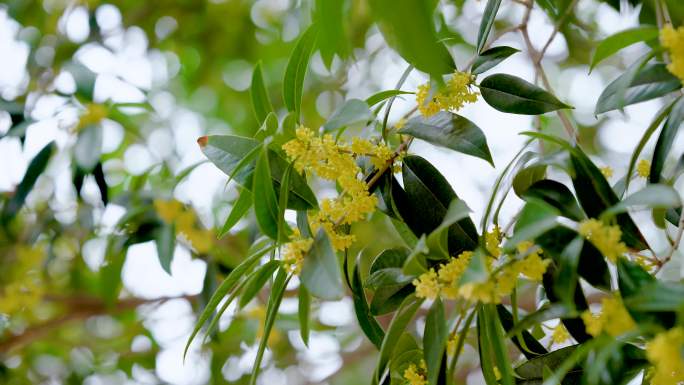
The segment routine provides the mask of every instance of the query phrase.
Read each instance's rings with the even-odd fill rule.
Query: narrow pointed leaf
[[[261,62],[258,62],[255,66],[253,71],[250,90],[250,96],[251,98],[253,111],[256,119],[259,124],[263,123],[269,113],[274,112],[273,106],[272,106],[264,80],[263,72],[261,66]]]
[[[297,42],[288,62],[283,83],[283,100],[288,111],[294,112],[295,116],[298,121],[301,117],[301,104],[303,92],[304,79],[307,71],[310,58],[317,39],[318,30],[316,24],[312,24],[301,36]]]
[[[520,51],[514,48],[506,46],[499,46],[497,47],[491,48],[479,54],[472,64],[471,73],[476,75],[487,71],[493,68],[507,58],[512,55]]]
[[[344,293],[343,285],[339,263],[336,255],[327,236],[323,230],[319,230],[309,251],[305,257],[304,262],[300,276],[302,282],[313,296],[323,299],[330,300],[340,299]]]

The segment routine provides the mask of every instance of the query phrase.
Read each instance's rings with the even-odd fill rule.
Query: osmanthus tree
[[[684,284],[663,275],[680,257],[684,224],[681,190],[684,156],[675,141],[684,116],[684,4],[676,0],[481,0],[485,9],[473,42],[447,23],[467,2],[393,0],[315,1],[283,7],[244,2],[120,2],[124,26],[156,37],[150,45],[169,54],[175,77],[155,86],[135,86],[143,96],[139,103],[96,98],[96,84],[103,76],[82,60],[83,46],[115,51],[123,40],[90,0],[83,8],[90,31],[78,44],[62,29],[74,8],[29,0],[8,4],[9,15],[25,25],[23,37],[31,53],[21,91],[1,94],[0,107],[10,122],[0,141],[24,143],[42,119],[33,111],[42,97],[57,100],[73,117],[57,116],[68,140],[49,142],[32,158],[20,183],[0,200],[0,311],[2,318],[0,382],[12,384],[53,380],[79,384],[92,374],[120,371],[133,378],[134,368],[154,368],[159,345],[150,326],[140,321],[145,308],[181,298],[192,303],[198,319],[184,349],[209,339],[211,383],[256,383],[267,361],[278,368],[296,364],[299,338],[306,347],[316,334],[331,331],[314,314],[327,302],[351,297],[357,325],[348,356],[373,360],[372,373],[360,379],[356,371],[344,381],[378,384],[461,384],[476,370],[487,384],[620,384],[635,381],[657,385],[684,384]],[[561,34],[567,43],[568,57],[560,66],[577,66],[588,73],[612,63],[617,69],[624,48],[640,43],[641,56],[632,58],[599,95],[594,114],[608,121],[627,106],[655,99],[662,106],[645,128],[627,164],[614,166],[625,175],[594,161],[593,128],[576,122],[572,106],[554,93],[558,66],[546,73],[544,56]],[[182,154],[171,153],[141,173],[128,172],[120,163],[151,136],[149,126],[172,124],[173,116],[162,116],[158,102],[171,92],[181,105],[195,106],[210,119],[231,123],[196,139],[201,152],[230,180],[230,212],[224,217],[215,203],[212,227],[195,207],[178,199],[177,189],[199,166],[180,167]],[[415,139],[478,159],[489,167],[496,167],[487,142],[488,129],[459,114],[460,109],[479,100],[503,114],[533,116],[534,128],[521,134],[527,139],[508,164],[497,164],[480,223],[439,168],[413,152]],[[161,267],[170,274],[175,250],[183,248],[208,266],[201,294],[169,298],[136,298],[122,283],[122,271],[132,246],[146,242],[155,244]],[[387,46],[407,63],[394,88],[343,101],[323,120],[314,108],[321,92],[342,88],[339,79],[321,80],[309,66],[349,69],[370,56],[365,39],[377,26]],[[596,26],[578,14],[583,5],[639,11],[639,26],[597,40]],[[72,211],[60,207],[58,193],[46,187],[52,164],[66,164],[76,200]],[[214,84],[223,74],[232,88],[234,63],[215,53],[223,52],[254,63],[248,94]],[[500,64],[513,56],[524,56],[534,72],[534,82],[504,72]],[[245,351],[245,345],[254,345],[250,376],[234,375],[226,362]],[[554,25],[543,45],[533,45],[531,22],[537,14]],[[87,244],[95,239],[104,240],[103,263],[86,267]],[[105,127],[114,122],[123,129],[121,143],[104,152]],[[303,25],[294,43],[282,43],[274,24],[285,31],[288,19]],[[100,221],[106,208],[116,205],[125,212],[108,231]],[[415,101],[402,117],[395,119],[397,98]],[[430,80],[413,90],[404,84],[417,72]],[[515,194],[522,203],[515,216],[502,215]],[[141,335],[152,347],[131,351],[131,344]],[[504,36],[519,38],[518,49],[503,44]],[[97,200],[87,196],[84,183],[97,189]],[[280,308],[284,302],[297,305],[296,315]],[[241,113],[251,108],[259,129]],[[59,86],[62,76],[73,80],[73,88]],[[455,61],[465,51],[469,59]]]
[[[499,44],[493,26],[501,0],[488,0],[480,25],[472,61],[456,64],[434,26],[436,2],[372,0],[367,3],[386,41],[409,65],[395,88],[343,103],[321,127],[309,127],[300,112],[306,69],[318,38],[330,42],[335,20],[317,17],[299,39],[288,61],[283,82],[283,101],[288,113],[279,120],[267,93],[259,66],[255,67],[250,92],[256,117],[263,124],[253,138],[214,134],[197,140],[207,158],[239,184],[240,195],[222,231],[227,231],[252,207],[262,236],[252,247],[253,252],[224,279],[203,311],[188,344],[210,319],[209,332],[232,300],[246,305],[265,286],[268,294],[263,334],[255,359],[251,382],[255,383],[286,286],[295,275],[299,280],[299,327],[303,341],[308,341],[311,300],[334,300],[350,293],[361,330],[379,351],[371,383],[455,384],[464,345],[469,342],[476,348],[486,384],[627,383],[642,374],[644,384],[678,384],[684,382],[684,329],[680,326],[684,284],[659,280],[657,274],[679,246],[684,228],[681,196],[672,186],[684,169],[683,157],[675,165],[668,162],[673,140],[684,117],[684,102],[680,92],[684,71],[684,29],[674,25],[666,2],[654,1],[657,27],[645,25],[610,36],[598,44],[590,64],[592,68],[627,46],[644,40],[650,48],[605,88],[596,105],[596,115],[655,98],[663,98],[664,106],[644,132],[624,175],[611,186],[612,170],[595,164],[582,148],[577,127],[568,111],[573,108],[555,96],[541,62],[547,48],[559,31],[570,27],[576,2],[518,1],[525,9],[519,22],[502,31],[520,33],[536,70],[537,85],[504,72],[480,76],[520,50]],[[523,132],[529,139],[492,184],[492,192],[479,227],[470,217],[470,209],[434,165],[410,151],[415,138],[493,163],[483,130],[457,111],[481,98],[492,108],[505,113],[559,118],[566,135],[549,134],[542,123],[537,131]],[[379,210],[391,221],[404,244],[375,255],[369,265],[348,251],[357,238],[353,226]],[[427,72],[431,80],[415,90],[415,107],[394,123],[387,121],[394,98],[406,93],[401,84],[411,71]],[[540,52],[531,45],[527,22],[536,6],[556,19],[556,29]],[[650,209],[655,226],[667,236],[671,245],[664,251],[652,250],[629,211]],[[499,211],[511,189],[526,203],[509,223],[500,223]],[[335,184],[338,195],[318,200],[310,185],[322,179]],[[541,321],[559,319],[549,347],[539,342]],[[519,306],[519,293],[537,288],[535,308],[524,311]],[[590,309],[584,288],[590,286],[600,293],[600,309]],[[658,141],[650,158],[641,152],[655,133]],[[285,210],[296,210],[296,224],[284,220]],[[630,189],[634,178],[647,178],[645,186]],[[346,127],[362,125],[361,135],[351,135]],[[560,348],[555,345],[573,339],[576,343]],[[417,334],[410,325],[421,319]],[[392,317],[384,326],[377,320]]]

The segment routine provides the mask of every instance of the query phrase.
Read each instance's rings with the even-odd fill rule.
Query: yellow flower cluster
[[[485,247],[488,252],[492,257],[497,258],[501,255],[501,251],[500,244],[502,239],[502,235],[499,227],[495,226],[492,230],[486,233],[485,238]]]
[[[594,314],[589,310],[584,311],[581,316],[586,328],[587,333],[595,337],[604,332],[611,336],[615,337],[635,329],[636,325],[634,321],[625,308],[619,295],[615,294],[613,296],[602,298],[602,307],[600,313]]]
[[[561,322],[560,321],[556,327],[555,326],[552,333],[551,338],[554,343],[559,344],[563,343],[568,340],[570,336],[567,330]]]
[[[286,270],[291,273],[298,274],[300,273],[303,264],[304,256],[309,250],[314,240],[310,238],[303,238],[298,228],[295,228],[290,236],[290,242],[284,245],[282,250],[283,256],[283,262]]]
[[[684,382],[684,360],[682,356],[682,350],[684,347],[684,328],[680,327],[676,327],[665,332],[660,333],[646,345],[646,354],[648,359],[653,365],[653,376],[651,380],[651,385],[678,385]]]
[[[403,374],[409,385],[426,385],[427,383],[426,377],[425,375],[427,371],[425,360],[421,360],[420,364],[418,366],[414,364],[410,364]]]
[[[455,258],[451,258],[449,262],[440,266],[438,274],[432,267],[428,272],[424,273],[412,282],[416,289],[416,295],[421,298],[436,299],[440,294],[446,299],[457,299],[459,294],[458,282],[469,264],[473,254],[471,251],[465,251]]]
[[[660,40],[663,47],[667,48],[670,54],[670,58],[671,62],[667,65],[668,70],[677,77],[684,80],[684,27],[680,27],[675,29],[670,25],[666,25],[660,32]]]
[[[534,246],[533,242],[525,241],[517,245],[519,255],[520,254],[524,256],[522,258],[513,262],[503,266],[497,273],[490,276],[489,280],[482,282],[471,282],[464,285],[460,288],[459,293],[463,298],[472,301],[480,301],[486,303],[500,303],[502,298],[511,294],[515,288],[518,278],[521,274],[531,281],[537,282],[541,280],[545,271],[550,263],[550,260],[546,260],[541,258],[542,249]]]
[[[646,159],[641,159],[638,163],[636,168],[637,174],[640,177],[644,178],[648,178],[650,174],[651,162]]]
[[[618,225],[609,226],[605,224],[601,221],[596,219],[589,219],[580,222],[579,229],[579,233],[591,242],[606,258],[612,262],[616,262],[618,258],[627,252],[627,247],[621,240],[621,231]]]
[[[201,254],[209,251],[213,245],[214,235],[212,231],[198,228],[199,224],[194,211],[185,209],[182,203],[174,199],[169,200],[157,199],[153,202],[156,211],[160,218],[167,223],[171,224],[175,224],[176,234],[180,237],[187,241],[196,252]]]
[[[456,111],[462,108],[465,103],[474,103],[477,99],[478,93],[471,90],[471,87],[475,80],[475,76],[469,73],[456,71],[453,75],[447,82],[444,90],[436,93],[430,97],[431,93],[431,86],[429,82],[418,87],[416,94],[416,100],[418,108],[422,115],[427,117],[435,114],[441,110],[452,111]]]
[[[13,266],[2,269],[6,272],[9,272],[7,281],[1,290],[0,301],[0,313],[10,315],[16,314],[26,309],[30,309],[41,300],[44,292],[44,288],[42,282],[40,268],[45,256],[43,248],[35,246],[31,247],[22,245],[15,250]]]
[[[611,178],[614,174],[614,170],[609,166],[603,166],[605,167],[601,167],[600,170],[604,177],[607,179]]]
[[[453,299],[462,298],[473,302],[478,301],[486,303],[501,303],[501,298],[511,294],[515,287],[518,278],[521,274],[531,281],[540,281],[550,262],[541,258],[542,249],[536,247],[529,241],[518,244],[518,251],[523,257],[504,266],[498,271],[490,276],[488,280],[480,282],[471,282],[458,286],[459,281],[471,260],[473,253],[469,251],[464,252],[460,255],[441,267],[436,273],[433,268],[413,281],[416,288],[416,296],[423,298],[434,299],[441,295],[445,299]]]
[[[384,145],[375,145],[366,139],[354,138],[351,144],[336,142],[332,135],[327,134],[322,137],[318,137],[308,128],[301,126],[296,129],[296,138],[285,143],[282,147],[298,172],[311,172],[324,179],[336,181],[343,191],[340,196],[335,199],[324,199],[321,203],[319,211],[308,218],[313,232],[322,227],[330,239],[334,250],[342,250],[348,248],[356,238],[352,235],[342,233],[336,228],[341,224],[351,224],[360,220],[374,211],[377,203],[377,197],[369,193],[367,184],[359,178],[361,170],[354,159],[358,156],[367,156],[376,167],[384,167],[392,158],[392,151]]]

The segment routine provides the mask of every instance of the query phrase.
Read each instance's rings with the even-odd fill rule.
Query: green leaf
[[[311,300],[311,296],[305,286],[301,285],[298,290],[298,316],[300,328],[300,334],[303,341],[306,346],[308,346],[310,331],[310,322]]]
[[[57,146],[54,141],[52,141],[44,146],[31,161],[22,179],[11,198],[5,204],[2,213],[2,219],[4,223],[8,223],[19,211],[23,206],[28,195],[33,188],[37,180],[47,167],[49,161]]]
[[[312,17],[314,22],[319,26],[319,33],[317,46],[320,51],[323,61],[327,68],[330,68],[335,54],[344,60],[349,56],[350,50],[349,39],[344,28],[343,17],[349,14],[345,9],[346,1],[315,0]]]
[[[449,184],[439,171],[426,160],[420,157],[411,155],[404,158],[402,172],[407,201],[398,206],[402,217],[416,235],[429,234],[439,226],[446,215],[448,206],[453,200],[458,198]],[[450,255],[455,255],[466,250],[473,250],[477,245],[478,235],[471,218],[465,218],[450,226],[448,233],[448,247]]]
[[[481,53],[487,42],[488,36],[493,26],[501,1],[502,0],[488,0],[479,29],[478,33],[476,49],[477,53]]]
[[[385,268],[399,268],[403,266],[408,256],[409,250],[405,248],[395,248],[384,250],[376,256],[371,265],[369,273],[372,275],[375,272]]]
[[[361,328],[361,329],[371,342],[379,349],[380,349],[385,334],[382,328],[371,314],[368,305],[363,287],[359,269],[360,258],[357,258],[353,274],[351,285],[353,303],[354,303],[355,314]]]
[[[590,65],[590,72],[600,62],[616,53],[624,48],[639,42],[652,40],[658,37],[659,31],[656,27],[650,26],[640,26],[634,28],[623,30],[606,38],[599,43],[596,49]]]
[[[93,124],[85,127],[80,131],[74,148],[74,158],[78,166],[85,172],[90,172],[97,165],[100,160],[103,137],[103,128],[98,124]]]
[[[580,257],[585,242],[582,237],[577,236],[566,246],[560,254],[558,260],[558,270],[554,285],[554,290],[556,294],[564,304],[574,307],[574,297],[579,280],[578,279],[578,267],[580,263]],[[610,281],[608,279],[608,289]],[[610,279],[609,273],[607,276]]]
[[[328,132],[337,130],[341,128],[360,123],[364,123],[374,118],[373,114],[370,110],[368,104],[364,101],[357,99],[349,99],[341,106],[335,110],[327,121],[323,126],[324,131]]]
[[[505,385],[512,385],[515,383],[514,379],[513,370],[508,356],[508,352],[506,346],[504,333],[496,310],[496,306],[492,304],[481,305],[483,310],[478,316],[479,317],[481,313],[484,317],[484,324],[488,329],[487,333],[491,344],[497,366],[502,378],[501,379],[501,383]]]
[[[410,94],[414,94],[414,92],[411,92],[399,90],[394,90],[389,90],[381,91],[370,96],[365,101],[368,106],[373,106],[387,99],[401,95]]]
[[[235,181],[246,189],[251,191],[256,158],[260,151],[261,143],[256,139],[230,135],[213,135],[201,137],[198,142],[205,156],[224,173],[233,177]],[[290,178],[288,200],[288,208],[296,210],[305,210],[317,207],[317,199],[304,178],[299,173],[293,173]],[[275,151],[268,149],[268,158],[275,191],[278,191],[283,174],[290,163]]]
[[[649,176],[649,183],[657,183],[661,181],[663,168],[673,144],[675,138],[684,119],[684,98],[679,97],[672,107],[655,146]]]
[[[665,104],[660,110],[644,132],[633,152],[629,163],[627,173],[624,182],[624,187],[619,195],[623,195],[627,191],[632,180],[632,176],[641,153],[650,139],[650,138],[660,125],[664,119],[666,119],[674,105],[676,101],[672,101]]]
[[[374,376],[374,382],[377,383],[385,371],[388,363],[393,353],[399,339],[406,329],[409,323],[422,303],[424,299],[417,298],[413,295],[406,297],[394,315],[382,342],[379,355],[378,362]]]
[[[444,45],[438,39],[433,20],[433,16],[437,2],[433,1],[391,0],[369,0],[374,19],[378,24],[383,35],[389,46],[396,50],[405,60],[419,70],[427,73],[435,77],[455,71],[455,65],[449,52]]]
[[[279,307],[282,300],[285,289],[290,278],[286,272],[285,269],[281,268],[275,278],[271,290],[266,311],[266,317],[264,324],[263,333],[259,345],[253,367],[253,369],[249,384],[251,385],[255,385],[257,380],[258,374],[269,337],[277,316]]]
[[[503,250],[506,252],[513,252],[516,248],[518,244],[524,241],[531,241],[551,229],[558,225],[558,211],[553,207],[541,201],[535,200],[531,200],[525,204],[515,225],[514,234],[504,243]]]
[[[254,67],[251,83],[250,94],[254,114],[257,121],[260,124],[264,122],[268,114],[274,112],[273,106],[272,106],[264,80],[263,73],[260,60]]]
[[[486,138],[480,128],[468,119],[450,112],[442,111],[428,117],[419,116],[411,119],[407,122],[400,132],[402,134],[407,134],[426,141],[434,145],[448,148],[458,152],[474,156],[483,159],[488,162],[493,166],[492,158],[487,143]]]
[[[441,257],[438,259],[449,259],[448,246],[448,231],[451,226],[459,221],[469,217],[470,209],[461,199],[456,199],[451,202],[442,222],[427,238],[427,244],[431,254],[437,254]]]
[[[288,62],[283,83],[283,100],[288,111],[294,112],[295,116],[298,120],[301,118],[301,105],[303,90],[304,79],[307,71],[310,58],[317,39],[318,29],[316,24],[312,24],[301,36],[297,42]]]
[[[252,205],[252,196],[251,192],[246,189],[242,189],[240,193],[239,197],[234,203],[230,213],[227,218],[217,236],[219,239],[226,235],[238,221],[242,218]]]
[[[528,314],[517,322],[512,328],[507,328],[507,336],[511,338],[519,333],[524,333],[528,329],[538,325],[543,322],[559,318],[572,317],[577,315],[576,311],[570,309],[566,306],[562,304],[554,304],[552,305],[547,302],[538,309]],[[503,317],[501,317],[502,321],[503,323]]]
[[[304,262],[300,276],[302,282],[313,296],[327,300],[334,300],[342,298],[344,292],[340,268],[337,257],[324,231],[321,229],[317,234],[311,247],[304,259]]]
[[[546,176],[547,164],[534,164],[525,168],[524,168],[517,173],[513,179],[512,185],[515,193],[519,196],[523,196],[524,194],[532,185],[541,180]]]
[[[287,201],[289,197],[289,191],[287,187],[289,183],[294,167],[292,163],[290,163],[283,174],[278,197],[278,223],[277,221],[278,238],[281,242],[288,239],[291,233],[291,228],[285,223],[285,212],[287,205]]]
[[[619,213],[627,212],[630,207],[640,206],[656,209],[665,209],[681,207],[682,203],[678,192],[671,186],[660,184],[649,184],[644,188],[625,198],[621,201],[603,212],[602,217],[612,216]]]
[[[159,261],[164,271],[171,275],[171,264],[174,254],[176,237],[175,234],[175,227],[173,224],[163,223],[157,228],[155,239]]]
[[[599,97],[594,114],[598,114],[617,109],[621,109],[625,106],[653,99],[667,94],[681,88],[681,81],[667,70],[665,63],[645,64],[638,62],[629,67],[626,71],[607,86]]]
[[[258,159],[256,164],[253,181],[254,207],[257,223],[262,233],[273,239],[278,239],[278,207],[271,177],[270,167],[268,162],[267,153],[264,149]]]
[[[506,46],[497,46],[489,49],[479,54],[474,61],[471,67],[471,74],[477,75],[487,71],[493,68],[507,58],[512,55],[520,51],[514,48]]]
[[[619,199],[601,172],[579,147],[575,147],[571,152],[570,158],[574,171],[572,178],[573,185],[579,201],[582,207],[589,217],[594,218],[598,218],[605,209],[618,203]],[[617,214],[617,221],[622,231],[622,239],[628,246],[642,250],[648,248],[646,241],[636,225],[627,213]]]
[[[568,346],[529,360],[514,369],[517,375],[525,379],[543,379],[543,372],[545,367],[554,370],[560,366],[574,351],[578,345],[571,345],[573,346]]]
[[[561,215],[577,221],[583,220],[586,216],[578,204],[576,199],[571,191],[563,184],[554,180],[544,179],[533,183],[520,197],[526,200],[535,199],[541,200],[559,210]]]
[[[274,272],[281,266],[281,262],[277,260],[272,260],[267,262],[263,265],[248,278],[246,282],[239,301],[238,306],[240,309],[245,307],[265,285],[268,280],[272,278]]]
[[[566,264],[570,267],[575,264],[572,260],[572,254],[567,254],[575,251],[571,249],[566,249],[574,242],[576,238],[583,238],[575,230],[562,226],[557,226],[536,239],[537,244],[539,244],[545,252],[553,258],[559,268],[556,279],[566,281],[577,276],[561,271]],[[609,269],[604,257],[598,249],[590,242],[583,242],[582,245],[577,266],[577,273],[589,283],[594,286],[606,290],[610,290],[611,284],[611,279]],[[560,285],[567,285],[570,283],[565,282]],[[578,285],[575,281],[572,285]]]
[[[510,333],[514,326],[514,320],[512,315],[508,310],[505,305],[499,304],[496,307],[499,319],[504,330],[511,339],[512,341],[524,356],[529,359],[544,354],[548,352],[533,335],[523,328],[514,333]],[[522,337],[522,341],[520,341],[520,336]]]
[[[449,333],[446,322],[445,310],[441,300],[438,297],[434,302],[427,314],[425,324],[423,339],[424,355],[427,368],[427,376],[428,384],[433,385],[437,385],[442,363],[442,358],[445,352]]]
[[[187,353],[188,348],[196,335],[204,324],[210,317],[223,298],[236,286],[240,279],[249,273],[258,263],[261,257],[268,252],[275,248],[271,246],[257,250],[244,260],[234,269],[229,274],[216,290],[202,311],[194,328],[186,344],[183,355],[184,360]]]
[[[267,137],[272,136],[276,134],[278,129],[278,119],[277,115],[273,112],[269,112],[266,116],[261,126],[254,135],[254,139],[263,142]]]
[[[478,351],[481,370],[486,384],[491,385],[498,384],[494,370],[493,359],[494,361],[494,354],[491,347],[490,340],[492,338],[489,334],[489,328],[486,323],[487,321],[484,311],[484,306],[478,303],[477,308],[477,320],[476,324],[477,328],[478,344]]]
[[[574,298],[574,309],[569,309],[565,306],[562,307],[568,310],[573,310],[572,315],[568,315],[562,318],[562,322],[572,337],[577,341],[581,343],[591,340],[592,336],[587,334],[584,322],[578,315],[584,310],[589,309],[587,301],[581,286],[578,281],[576,288]],[[553,304],[557,304],[560,299],[555,292],[555,282],[557,275],[557,270],[553,264],[548,266],[543,278],[543,285],[547,298]]]
[[[537,115],[561,109],[572,108],[572,107],[561,102],[553,95],[539,87],[520,78],[511,75],[503,74],[493,74],[482,80],[479,87],[483,98],[492,107],[502,112],[529,115]]]

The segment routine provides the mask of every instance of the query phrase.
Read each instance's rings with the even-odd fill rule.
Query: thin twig
[[[550,83],[541,63],[543,56],[539,55],[533,46],[527,29],[529,20],[533,6],[533,1],[531,1],[523,17],[523,21],[520,30],[522,36],[535,69],[536,73],[542,81],[547,91],[554,93]],[[578,141],[578,137],[575,129],[564,111],[560,110],[556,110],[556,112],[570,138],[574,142]]]
[[[559,19],[556,24],[552,33],[546,42],[539,54],[537,58],[537,63],[540,63],[549,47],[562,27],[566,20],[572,13],[578,1],[579,0],[573,0],[567,7],[564,13]]]

